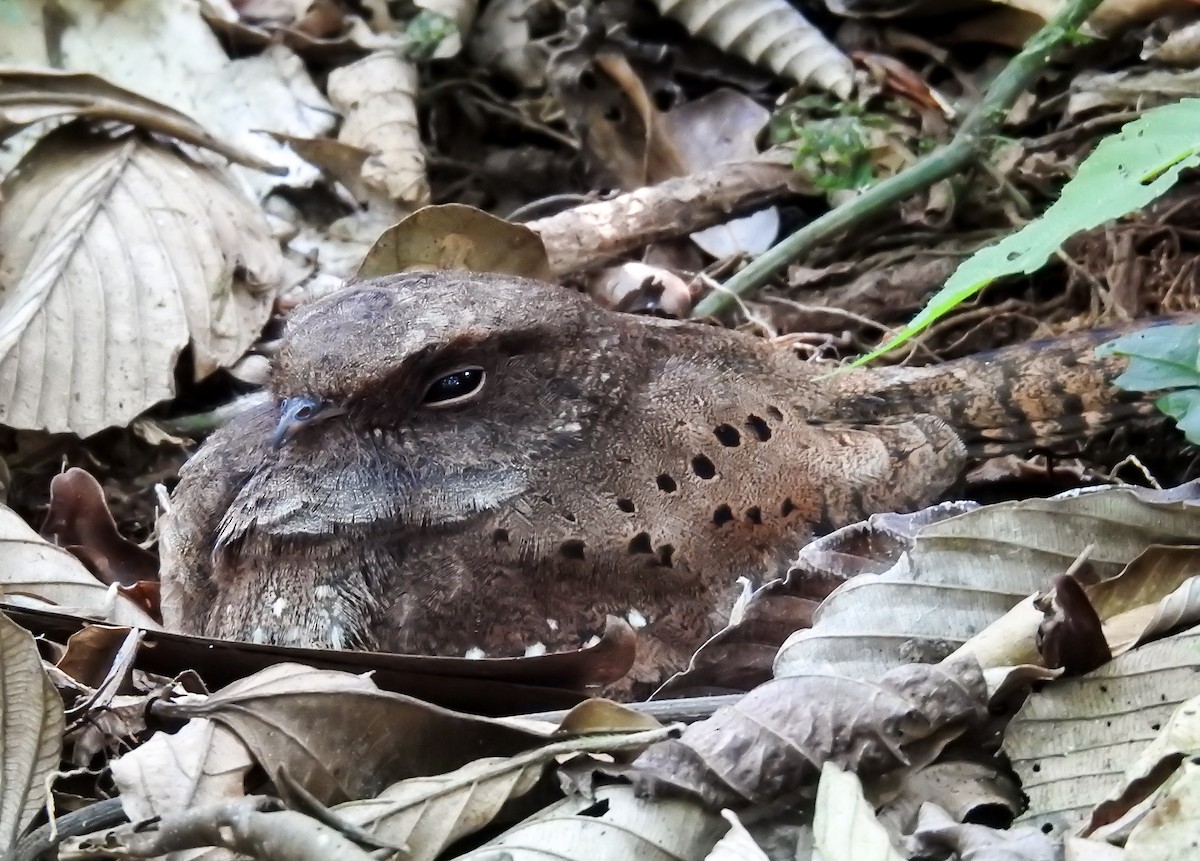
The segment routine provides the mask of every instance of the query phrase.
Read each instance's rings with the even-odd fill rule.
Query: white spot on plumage
[[[646,618],[641,611],[632,608],[626,612],[626,619],[631,627],[635,629],[645,628],[648,623]]]
[[[283,612],[287,605],[287,602],[284,598],[280,597],[275,599],[271,606],[271,610],[274,616],[278,618],[282,616]]]
[[[465,652],[464,657],[467,659],[476,660],[485,658],[486,656],[485,652],[481,649],[477,647],[472,647]]]
[[[526,647],[525,652],[525,657],[534,657],[546,654],[547,648],[545,644],[539,641]]]

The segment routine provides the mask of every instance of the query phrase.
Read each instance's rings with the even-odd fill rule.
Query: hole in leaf
[[[707,480],[713,478],[716,473],[715,467],[711,460],[703,455],[697,455],[692,458],[691,465],[693,471],[699,478]]]
[[[752,506],[745,511],[746,520],[756,525],[761,525],[762,521],[762,516],[760,507],[756,506]]]
[[[796,507],[791,498],[787,497],[783,502],[781,506],[780,512],[783,517],[786,517],[796,511]]]
[[[729,505],[721,505],[714,510],[712,518],[715,525],[720,526],[730,522],[734,519],[731,509]]]
[[[664,473],[659,475],[656,480],[658,488],[664,492],[668,493],[672,493],[676,491],[677,485],[674,479],[669,475]]]
[[[492,539],[494,544],[498,545],[507,544],[510,542],[510,538],[508,530],[502,528],[498,528],[493,532]]]
[[[636,508],[632,500],[625,498],[619,498],[617,501],[617,505],[620,510],[626,513],[635,513]]]

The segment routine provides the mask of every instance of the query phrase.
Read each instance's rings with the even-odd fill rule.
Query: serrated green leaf
[[[893,338],[879,348],[853,363],[858,366],[900,345],[928,327],[953,308],[1001,277],[1018,274],[1031,274],[1041,268],[1066,239],[1080,231],[1090,229],[1144,207],[1173,186],[1182,170],[1200,163],[1200,99],[1187,99],[1149,111],[1100,143],[1080,166],[1075,177],[1065,186],[1059,199],[1039,218],[994,245],[981,249],[961,264],[942,289],[930,299],[925,308]]]

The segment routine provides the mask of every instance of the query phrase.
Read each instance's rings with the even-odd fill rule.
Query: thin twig
[[[694,309],[693,318],[718,314],[730,305],[732,295],[746,294],[767,282],[777,271],[830,238],[862,223],[937,182],[959,173],[989,153],[992,140],[1017,97],[1029,90],[1038,79],[1058,48],[1071,37],[1099,4],[1100,0],[1074,0],[1030,39],[991,84],[980,103],[968,115],[950,143],[938,148],[903,171],[876,184],[857,197],[808,224],[762,255],[731,279],[722,291],[709,294]]]

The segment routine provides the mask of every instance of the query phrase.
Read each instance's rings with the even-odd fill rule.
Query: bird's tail
[[[896,367],[844,374],[846,391],[858,390],[847,401],[855,404],[850,410],[875,417],[924,411],[942,419],[958,432],[971,458],[980,459],[1034,451],[1073,453],[1091,438],[1131,422],[1160,415],[1154,406],[1155,394],[1121,390],[1112,383],[1125,369],[1128,361],[1124,356],[1097,356],[1094,348],[1116,337],[1154,325],[1200,322],[1198,314],[1145,320],[1125,325],[1021,344],[934,366],[918,368]]]

